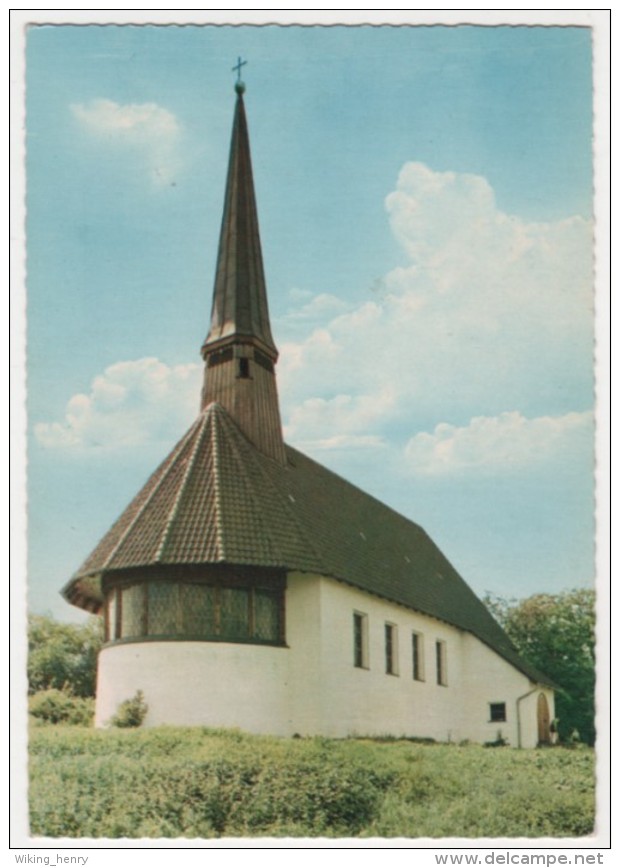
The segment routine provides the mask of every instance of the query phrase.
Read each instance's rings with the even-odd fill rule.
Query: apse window
[[[412,634],[412,671],[413,679],[417,681],[424,681],[424,658],[423,637],[422,633],[414,632]]]
[[[369,668],[368,651],[368,617],[365,613],[354,612],[353,617],[354,663],[354,667],[367,669]]]
[[[119,589],[114,589],[107,593],[105,613],[105,641],[112,641],[120,637],[120,625],[117,618],[117,599],[120,593]]]
[[[506,717],[506,705],[504,701],[499,703],[490,703],[489,707],[490,711],[490,722],[505,722],[507,718]]]
[[[447,686],[447,653],[446,642],[441,640],[436,640],[436,674],[437,684],[441,686]]]
[[[396,625],[389,623],[385,623],[385,654],[386,674],[398,675],[398,654],[397,631]]]

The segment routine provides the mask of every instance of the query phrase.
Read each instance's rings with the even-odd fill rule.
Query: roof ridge
[[[253,446],[221,405],[215,403],[211,406],[216,410],[213,414],[213,419],[221,425],[228,425],[232,431],[234,436],[228,439],[228,445],[234,452],[245,482],[251,490],[254,497],[257,496],[249,474],[245,470],[245,462],[238,443],[238,434],[242,437],[244,446]],[[221,519],[222,511],[222,505],[220,481],[220,447],[219,438],[217,438],[217,456],[214,461],[216,500],[216,508],[218,520],[218,544],[221,538],[221,553],[226,560],[226,547],[224,537],[224,527]],[[251,456],[252,451],[248,450]],[[218,430],[216,425],[214,430]]]
[[[193,435],[195,426],[200,423],[200,416],[193,424],[184,436],[166,459],[167,465],[162,471],[161,475],[157,480],[148,495],[140,506],[124,531],[105,559],[101,566],[101,570],[105,569],[116,555],[151,501],[174,466],[176,457],[180,454]]]
[[[214,402],[205,408],[205,416],[208,421],[211,432],[212,453],[213,461],[213,479],[216,543],[218,556],[217,560],[224,561],[225,551],[222,517],[222,498],[220,482],[221,464],[221,458],[220,454],[221,446],[219,441],[217,424],[220,414],[228,415],[222,406],[218,402]]]
[[[162,534],[161,539],[156,551],[154,559],[155,563],[161,561],[171,528],[177,514],[180,502],[184,493],[186,484],[192,470],[198,453],[207,429],[206,420],[206,414],[201,414],[198,418],[198,432],[180,484]]]

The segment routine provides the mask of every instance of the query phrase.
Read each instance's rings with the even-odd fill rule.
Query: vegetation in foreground
[[[133,838],[298,836],[303,837],[581,837],[592,833],[594,822],[594,752],[588,748],[556,748],[522,751],[506,748],[492,750],[473,745],[423,744],[405,740],[280,739],[247,735],[234,731],[189,728],[121,729],[102,731],[63,725],[33,725],[30,742],[30,805],[31,835],[51,837]]]

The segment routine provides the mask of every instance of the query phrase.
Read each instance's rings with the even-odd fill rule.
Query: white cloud
[[[380,446],[383,442],[381,436],[371,432],[382,419],[394,400],[394,394],[387,389],[379,401],[375,396],[361,395],[355,396],[340,394],[329,400],[321,398],[310,398],[300,404],[293,409],[284,430],[286,441],[300,448],[312,451],[317,450],[352,448],[368,448]]]
[[[549,410],[557,414],[591,404],[592,304],[591,225],[578,216],[551,223],[528,223],[499,211],[490,185],[483,177],[436,172],[417,162],[404,165],[395,190],[385,198],[390,224],[409,261],[383,277],[383,295],[333,316],[329,313],[304,340],[283,343],[278,375],[286,414],[311,396],[328,400],[336,394],[368,395],[379,401],[387,388],[395,393],[390,409],[402,419],[468,418],[473,414],[494,416],[510,405],[533,417]],[[324,437],[338,433],[325,429]]]
[[[475,417],[465,426],[459,427],[446,423],[438,424],[432,433],[419,433],[410,440],[405,449],[406,462],[410,470],[419,475],[439,475],[471,471],[511,472],[551,461],[566,462],[583,456],[591,446],[593,421],[591,412],[570,413],[557,417],[526,418],[515,410],[496,417]]]
[[[452,419],[458,426],[475,416],[477,420],[461,427],[445,426],[410,439],[407,449],[409,464],[417,472],[439,473],[441,467],[498,467],[526,461],[525,451],[538,436],[539,458],[552,454],[544,444],[565,443],[571,430],[584,432],[583,416],[568,411],[588,406],[591,368],[591,307],[590,226],[579,217],[548,224],[528,224],[497,210],[492,189],[484,178],[435,172],[419,164],[406,164],[386,204],[392,228],[410,259],[407,265],[393,270],[384,278],[385,293],[353,308],[345,307],[331,294],[294,290],[290,297],[300,305],[299,322],[315,324],[303,341],[290,338],[300,326],[291,315],[289,339],[282,343],[277,373],[287,441],[311,450],[378,447],[421,429],[428,431],[437,419]],[[178,437],[180,420],[189,423],[197,411],[200,375],[196,364],[171,368],[153,358],[113,365],[94,381],[89,393],[72,397],[63,422],[40,423],[35,434],[47,447],[135,444]],[[138,113],[107,111],[100,113],[108,124],[149,125]],[[475,443],[487,443],[487,451],[476,451]],[[503,414],[505,407],[518,408],[518,412]]]
[[[375,450],[386,448],[387,444],[379,435],[365,435],[343,434],[328,437],[312,439],[288,439],[286,440],[303,452],[314,454],[324,452],[346,451],[348,453],[354,450]]]
[[[47,448],[108,448],[133,447],[156,441],[170,442],[176,438],[198,413],[201,366],[193,364],[170,367],[155,358],[144,358],[139,360],[119,362],[110,366],[93,380],[88,394],[76,394],[68,401],[64,422],[43,422],[35,425],[35,435],[40,444]]]
[[[97,132],[112,135],[134,135],[146,138],[161,137],[168,138],[175,137],[179,132],[179,126],[173,114],[155,103],[133,104],[121,105],[106,99],[95,99],[87,105],[75,104],[70,106],[76,117],[87,126]]]
[[[157,185],[164,185],[171,182],[180,166],[177,144],[182,130],[173,113],[155,103],[133,104],[121,105],[109,99],[96,99],[87,104],[75,104],[71,106],[71,111],[82,127],[106,142],[137,150],[145,159],[151,179]]]
[[[310,321],[319,319],[323,320],[327,317],[334,316],[341,313],[347,309],[347,304],[341,299],[329,293],[322,293],[315,295],[308,291],[297,290],[297,291],[290,293],[292,299],[296,301],[302,300],[304,302],[301,307],[294,307],[280,318],[280,321],[285,320],[299,320]]]

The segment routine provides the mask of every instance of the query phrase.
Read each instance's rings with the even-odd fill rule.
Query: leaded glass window
[[[249,587],[244,588],[188,582],[154,580],[113,589],[108,593],[106,603],[106,640],[133,639],[142,636],[212,640],[279,643],[283,637],[283,590]]]
[[[278,595],[266,591],[258,590],[254,590],[254,629],[253,634],[255,638],[266,641],[277,641],[280,637],[280,614],[279,599]]]
[[[207,636],[215,636],[217,632],[216,588],[199,584],[183,584],[179,586],[181,591],[182,631],[184,635]]]
[[[222,638],[249,638],[249,590],[234,588],[220,588],[220,616],[219,633]]]
[[[111,590],[107,596],[106,628],[106,639],[109,641],[117,638],[116,633],[116,613],[117,609],[116,598],[117,590]]]
[[[144,593],[145,589],[143,585],[134,585],[121,590],[121,638],[128,638],[143,635],[144,631]]]
[[[178,585],[173,583],[165,582],[149,582],[148,587],[148,635],[172,635],[177,634]]]

